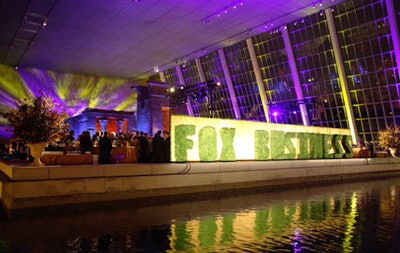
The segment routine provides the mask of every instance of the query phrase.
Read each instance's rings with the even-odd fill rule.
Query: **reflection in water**
[[[67,209],[64,207],[51,210],[29,210],[12,214],[11,218],[0,223],[0,252],[183,252],[397,252],[400,236],[400,209],[399,200],[400,178],[291,190],[277,192],[235,192],[222,196],[215,196],[211,199],[199,198],[197,200],[175,201],[165,204],[146,206],[139,206],[133,201],[118,202],[107,205],[81,206]]]

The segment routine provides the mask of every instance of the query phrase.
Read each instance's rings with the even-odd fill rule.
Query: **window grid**
[[[179,77],[175,66],[171,68],[164,71],[164,76],[167,84],[174,86],[175,86],[178,84],[180,84]],[[175,100],[171,98],[170,99],[170,106],[172,106],[174,108],[172,113],[179,114],[188,114],[186,105],[183,101],[183,103],[172,102]]]
[[[340,48],[358,132],[363,139],[374,141],[377,132],[389,125],[400,124],[400,78],[397,69],[391,34],[386,11],[385,1],[375,0],[350,0],[333,7],[333,14]],[[318,13],[303,18],[301,22],[295,22],[287,25],[298,69],[298,73],[305,99],[314,102],[307,105],[313,124],[322,126],[348,128],[344,107],[344,98],[339,84],[338,73],[326,19]],[[275,105],[284,105],[285,117],[277,119],[279,123],[301,124],[302,120],[298,111],[298,103],[288,62],[287,55],[281,32],[274,30],[252,36],[254,47],[270,109]],[[243,41],[224,50],[242,115],[254,104],[261,104],[247,49],[246,43]],[[220,81],[222,85],[216,92],[216,117],[225,118],[235,118],[218,51],[215,51],[200,58],[206,79]],[[199,78],[194,59],[182,70],[186,84],[199,82]],[[210,116],[208,101],[201,103],[194,103],[193,108],[196,116]],[[166,70],[166,77],[169,82],[178,82],[174,67],[169,74]],[[159,81],[159,74],[150,77],[150,81]],[[397,14],[399,12],[400,4],[394,1]],[[273,114],[268,116],[274,122]]]
[[[393,46],[386,9],[385,1],[374,0],[370,1],[353,0],[336,6],[334,13],[334,18],[337,29],[338,36],[347,79],[357,127],[360,137],[367,141],[371,141],[375,142],[376,135],[378,131],[391,125],[400,124],[399,103],[399,94],[398,89],[399,79],[396,73]]]
[[[206,80],[220,81],[221,85],[215,90],[215,103],[214,101],[215,109],[215,117],[220,118],[235,118],[232,103],[226,83],[224,74],[220,60],[218,50],[200,58],[200,60],[204,73]],[[211,116],[209,108],[211,104],[208,100],[206,102],[199,104],[196,109],[195,115],[204,116]]]
[[[285,46],[281,32],[266,32],[261,34],[257,35],[252,38],[255,51],[269,106],[269,114],[270,122],[293,124],[302,124],[302,120],[298,108],[296,95],[286,52]]]
[[[292,24],[287,26],[292,44],[303,94],[305,100],[312,99],[312,104],[308,104],[307,108],[310,122],[314,125],[347,128],[346,117],[344,113],[344,109],[332,45],[327,22],[323,13],[317,13],[304,18],[303,22]]]
[[[266,121],[263,110],[260,96],[256,81],[252,64],[246,41],[242,41],[224,49],[224,51],[230,74],[237,99],[240,112],[243,118],[247,120]]]
[[[190,60],[192,61],[188,61],[181,69],[182,69],[182,74],[184,79],[185,85],[193,85],[201,82],[199,73],[195,60]]]
[[[161,79],[159,73],[158,73],[151,75],[149,78],[149,80],[150,82],[159,83],[161,82]]]
[[[168,84],[178,84],[179,82],[179,78],[175,67],[168,69],[164,71],[164,73],[165,79]]]

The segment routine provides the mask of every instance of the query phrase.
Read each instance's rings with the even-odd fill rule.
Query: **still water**
[[[400,252],[400,178],[386,179],[293,189],[270,192],[260,190],[249,192],[237,192],[209,197],[201,196],[155,204],[139,205],[131,200],[103,205],[90,205],[42,210],[38,209],[14,213],[2,219],[0,225],[0,252]]]

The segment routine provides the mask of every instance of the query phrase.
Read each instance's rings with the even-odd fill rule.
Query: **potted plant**
[[[385,150],[389,150],[392,156],[395,156],[400,146],[400,128],[398,127],[390,126],[392,127],[388,127],[384,130],[379,131],[377,136],[378,138],[379,146],[380,146]]]
[[[50,143],[55,143],[60,139],[64,132],[63,125],[66,115],[56,110],[56,106],[51,97],[46,96],[31,99],[27,99],[21,104],[16,103],[16,108],[9,111],[3,114],[4,118],[8,120],[9,125],[13,128],[14,137],[27,143],[27,144],[30,149],[31,155],[35,160],[30,164],[40,166],[41,164],[40,157],[46,145]]]

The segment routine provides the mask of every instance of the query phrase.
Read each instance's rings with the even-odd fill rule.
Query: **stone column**
[[[106,128],[108,121],[108,119],[101,119],[99,120],[100,126],[100,130],[104,132],[105,130],[106,132]]]
[[[325,10],[325,14],[331,39],[334,54],[341,88],[343,97],[344,106],[346,113],[347,118],[350,131],[351,131],[353,145],[359,143],[358,137],[358,133],[355,119],[353,110],[353,106],[351,101],[350,90],[347,82],[347,78],[345,72],[345,66],[342,57],[341,50],[335,24],[334,19],[332,12],[330,8]]]
[[[117,136],[120,132],[121,134],[123,129],[122,128],[124,121],[123,119],[118,119],[116,120],[117,128],[117,134],[116,132]]]
[[[234,88],[230,74],[229,67],[228,67],[224,52],[223,48],[222,50],[221,48],[219,51],[218,49],[219,56],[224,74],[229,93],[234,111],[235,117],[237,119],[241,119],[241,115],[237,100],[236,94]]]
[[[288,57],[288,61],[291,72],[292,77],[294,82],[294,86],[296,94],[297,100],[301,101],[302,100],[304,99],[301,83],[298,70],[296,63],[296,58],[295,58],[290,39],[289,33],[285,26],[281,28],[282,36],[285,45],[286,51]],[[305,103],[299,103],[299,107],[301,114],[304,127],[305,126],[310,126],[310,124],[308,112]]]
[[[251,38],[250,38],[246,40],[246,41],[249,52],[252,65],[253,69],[256,79],[257,86],[259,91],[262,104],[266,120],[266,122],[270,123],[268,100],[262,78],[256,54],[255,52],[253,43]]]

